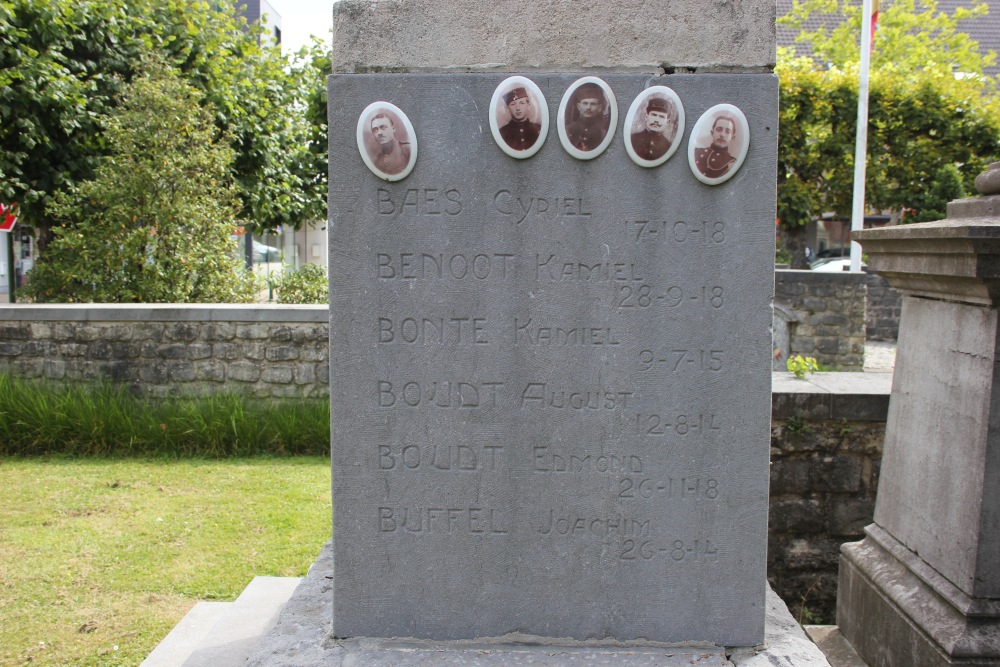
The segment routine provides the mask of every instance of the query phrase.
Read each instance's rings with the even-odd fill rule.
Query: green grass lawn
[[[221,460],[167,460],[10,458],[0,459],[0,665],[138,665],[198,600],[233,600],[255,576],[303,576],[331,535],[330,461],[320,457],[225,459]]]

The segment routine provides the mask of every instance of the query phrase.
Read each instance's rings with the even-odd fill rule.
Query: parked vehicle
[[[849,257],[843,258],[830,258],[819,260],[810,265],[811,270],[815,272],[838,272],[851,270],[851,261]],[[861,263],[861,271],[867,271],[867,266]]]
[[[268,263],[281,261],[279,248],[268,246],[256,240],[252,240],[253,256],[253,263]]]

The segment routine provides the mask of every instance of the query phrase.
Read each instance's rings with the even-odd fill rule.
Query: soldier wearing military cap
[[[517,87],[504,94],[503,98],[512,120],[498,130],[505,143],[514,150],[523,151],[532,147],[539,138],[541,130],[541,124],[530,121],[531,99],[525,87]]]
[[[409,164],[411,156],[410,144],[396,138],[396,124],[387,114],[380,112],[374,115],[369,124],[377,144],[377,152],[371,156],[376,168],[385,174],[394,175],[401,173]]]
[[[729,146],[736,137],[737,131],[737,123],[734,117],[726,113],[716,116],[713,122],[711,134],[712,142],[708,148],[696,148],[694,154],[696,167],[703,175],[709,178],[719,178],[726,174],[737,159],[729,151]]]
[[[646,106],[643,129],[637,132],[633,132],[630,137],[632,146],[637,156],[643,160],[654,161],[665,155],[672,145],[672,136],[668,138],[666,134],[670,124],[670,116],[673,106],[667,99],[653,96],[648,99]]]
[[[567,114],[566,134],[571,145],[584,152],[589,152],[598,148],[605,138],[608,132],[610,124],[610,117],[605,114],[607,102],[604,90],[596,83],[588,82],[578,87],[574,92]]]

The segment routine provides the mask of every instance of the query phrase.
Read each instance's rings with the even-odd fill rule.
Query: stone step
[[[234,667],[244,664],[258,642],[276,624],[279,613],[302,579],[292,577],[256,577],[233,603],[200,602],[196,605],[150,655],[141,667]]]
[[[233,604],[229,602],[220,602],[200,601],[192,608],[150,654],[140,667],[180,667],[221,619],[226,609]]]

